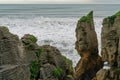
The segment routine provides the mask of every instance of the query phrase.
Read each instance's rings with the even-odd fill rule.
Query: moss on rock
[[[113,25],[116,17],[120,17],[120,11],[118,12],[117,13],[113,15],[108,17],[109,22]]]
[[[35,61],[33,61],[30,65],[30,69],[31,75],[30,80],[33,80],[37,78],[39,72],[39,68],[40,68],[39,62]]]
[[[73,70],[72,61],[68,59],[64,56],[63,55],[64,59],[64,62],[65,60],[67,70],[67,74],[72,75],[73,75]]]
[[[0,26],[0,30],[1,29],[6,32],[9,32],[9,29],[8,28],[4,26]]]
[[[55,68],[53,71],[53,76],[58,78],[59,77],[60,77],[62,73],[62,69],[60,68]]]
[[[26,47],[29,49],[34,49],[37,41],[37,38],[34,36],[30,34],[25,34],[21,39],[23,43],[25,46]]]
[[[26,37],[34,43],[35,43],[37,42],[37,38],[34,36],[29,34],[29,35]]]
[[[116,17],[120,17],[120,11],[115,14]]]
[[[37,42],[37,38],[34,36],[30,34],[25,34],[22,38],[22,42],[27,45],[28,44],[32,43],[36,43]]]
[[[90,23],[91,21],[92,19],[93,21],[93,11],[90,11],[87,16],[83,16],[79,21],[81,22],[85,22]]]

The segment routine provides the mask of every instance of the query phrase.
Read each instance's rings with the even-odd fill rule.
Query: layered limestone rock
[[[28,65],[24,64],[23,53],[24,55],[24,49],[22,49],[23,46],[18,37],[18,36],[11,34],[7,28],[5,27],[0,26],[0,80],[29,80],[30,76],[30,73]]]
[[[40,49],[42,49],[42,50],[39,57],[40,66],[40,70],[38,74],[39,74],[38,76],[39,80],[74,80],[73,72],[72,61],[69,60],[65,57],[61,55],[60,51],[56,48],[48,45],[43,45],[45,46],[41,46]]]
[[[78,22],[76,30],[76,36],[77,40],[75,45],[79,55],[81,56],[81,58],[77,65],[75,69],[75,74],[76,80],[91,80],[95,75],[98,70],[102,67],[102,63],[101,59],[98,54],[98,44],[97,37],[94,26],[93,15],[93,11],[91,11],[87,16],[83,16]]]
[[[120,80],[120,12],[116,13],[115,15],[108,17],[103,20],[102,36],[101,38],[102,40],[102,53],[101,51],[102,56],[102,60],[106,62],[106,60],[109,64],[107,65],[111,68],[107,70],[103,69],[101,69],[101,70],[97,72],[95,80]],[[101,75],[102,75],[105,74],[102,78]]]
[[[37,60],[36,54],[35,53],[39,48],[39,47],[36,42],[37,42],[37,38],[32,35],[28,34],[25,34],[21,39],[22,42],[24,47],[24,57],[25,63],[29,63],[29,64],[33,61]]]
[[[32,35],[28,34],[24,35],[21,39],[20,41],[18,37],[18,36],[11,34],[7,28],[5,27],[0,26],[0,80],[74,80],[73,72],[72,61],[71,61],[65,57],[61,55],[60,51],[56,48],[48,45],[43,46],[39,46],[36,44],[37,40],[37,38]]]

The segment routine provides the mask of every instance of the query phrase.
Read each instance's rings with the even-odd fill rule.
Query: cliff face
[[[5,27],[0,26],[0,80],[74,80],[73,71],[72,62],[65,57],[61,55],[60,51],[56,48],[48,45],[42,46],[41,47],[36,44],[37,40],[37,38],[32,35],[28,34],[24,35],[21,39],[21,40],[15,35],[11,34],[7,28]]]
[[[102,53],[102,59],[103,61],[107,61],[108,63],[108,67],[109,65],[110,69],[101,69],[101,70],[97,72],[96,79],[94,80],[120,80],[120,12],[116,13],[115,15],[108,17],[103,20],[103,25],[102,32],[101,36],[102,34],[101,40],[102,38],[102,50],[101,55]],[[101,75],[106,74],[103,76]]]
[[[98,54],[98,43],[96,34],[94,26],[93,17],[93,12],[91,11],[87,16],[83,16],[78,22],[76,30],[76,36],[77,40],[75,45],[79,55],[81,56],[81,58],[77,65],[75,69],[75,74],[76,80],[91,80],[95,75],[98,70],[102,67],[102,63],[101,59]]]
[[[22,49],[23,45],[22,44],[16,35],[11,34],[7,28],[5,27],[0,27],[0,80],[29,80],[30,75],[29,68],[25,63],[24,65],[23,53],[24,55],[24,49]]]

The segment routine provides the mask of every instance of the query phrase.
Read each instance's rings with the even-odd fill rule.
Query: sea
[[[77,23],[78,20],[83,16],[87,14],[91,11],[94,11],[94,20],[95,28],[97,35],[99,46],[98,45],[99,51],[99,55],[101,51],[101,38],[100,33],[101,35],[102,21],[104,17],[110,16],[114,14],[119,11],[120,11],[120,4],[0,4],[0,26],[4,26],[8,27],[11,33],[16,34],[21,38],[25,34],[31,34],[36,36],[38,40],[37,42],[40,46],[45,45],[49,45],[57,47],[61,52],[62,54],[71,60],[72,60],[74,68],[80,59],[80,56],[75,49],[75,45],[76,37],[75,31]]]

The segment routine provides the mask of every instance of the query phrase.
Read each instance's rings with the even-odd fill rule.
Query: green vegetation
[[[83,16],[80,20],[80,22],[85,22],[90,23],[93,18],[93,11],[91,11],[87,16]]]
[[[38,58],[39,58],[41,53],[42,53],[44,49],[43,48],[39,48],[35,53]]]
[[[9,32],[9,29],[8,28],[4,26],[0,26],[2,29],[3,30],[6,32]]]
[[[73,74],[73,72],[72,61],[68,59],[64,56],[63,55],[64,59],[65,63],[66,63],[67,73],[69,74]]]
[[[37,38],[36,37],[32,35],[29,35],[26,37],[34,43],[37,42]]]
[[[67,60],[66,56],[63,56],[65,63]]]
[[[60,68],[55,68],[53,71],[53,76],[58,78],[59,77],[60,77],[62,73],[62,69]]]
[[[120,74],[120,68],[117,68],[115,71],[116,74]]]
[[[39,60],[40,56],[43,51],[43,48],[39,48],[35,53],[38,58],[38,61],[33,61],[30,65],[30,69],[31,75],[30,80],[34,80],[39,76],[38,73],[39,75],[39,70],[41,66],[41,64]]]
[[[37,78],[39,72],[39,68],[40,68],[39,62],[35,61],[33,61],[30,65],[30,69],[31,75],[30,80],[33,80]]]
[[[87,16],[88,18],[88,20],[90,23],[93,19],[93,11],[90,11]]]
[[[120,11],[115,14],[116,17],[120,17]]]
[[[28,49],[30,49],[30,50],[35,48],[34,42],[35,44],[37,42],[37,38],[35,36],[28,34],[26,34],[23,38],[22,42],[23,42]]]
[[[83,16],[80,20],[82,22],[88,22],[89,24],[89,20],[87,16]]]
[[[113,16],[109,16],[108,18],[110,23],[113,24],[116,17],[114,14]]]
[[[68,59],[64,56],[63,55],[65,63],[68,65],[69,68],[71,64],[72,66],[72,61]]]
[[[110,23],[113,25],[116,17],[120,17],[120,11],[118,12],[114,15],[108,17]]]

